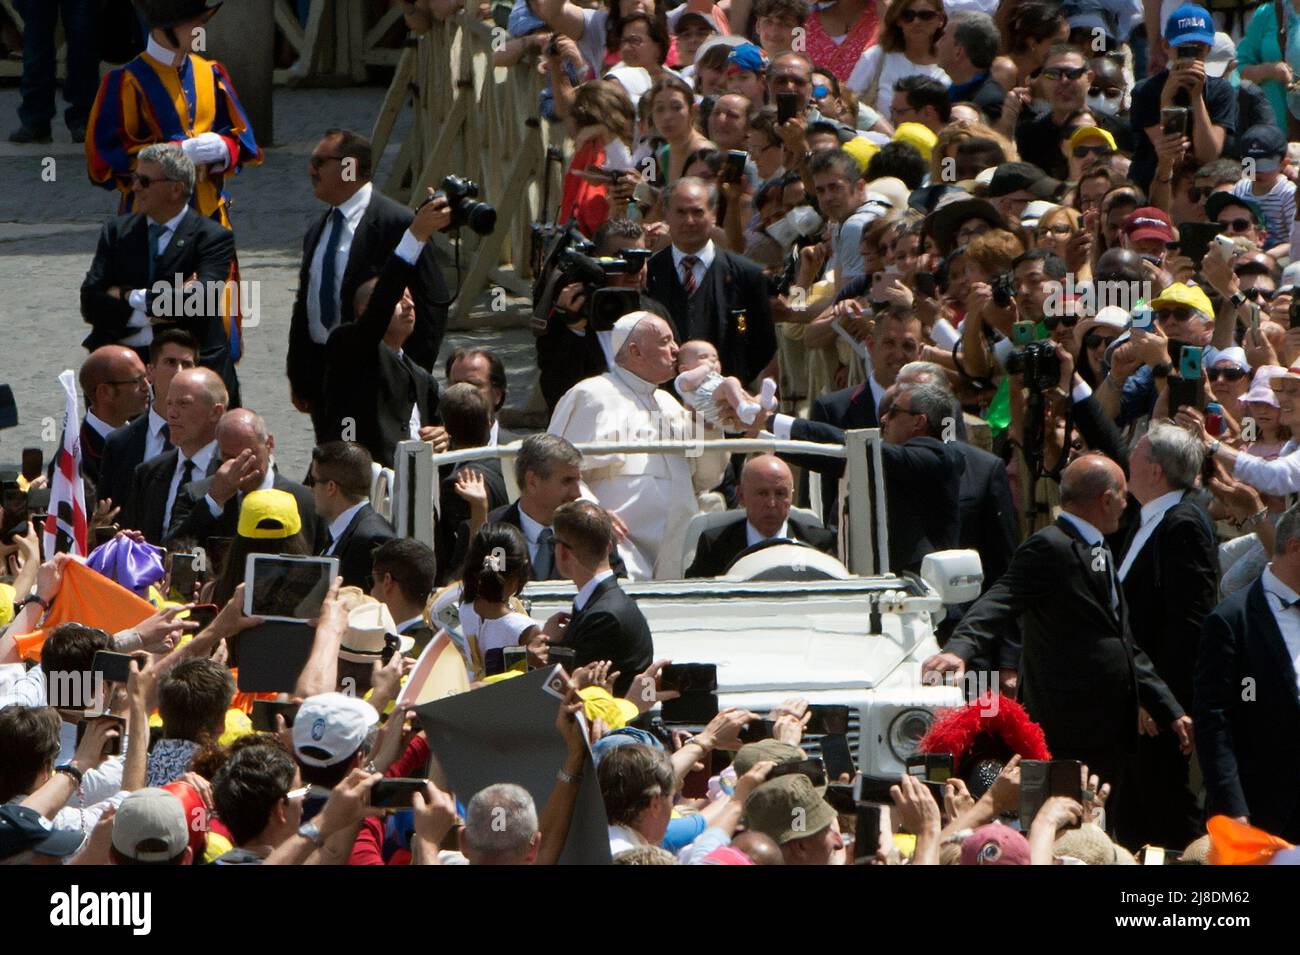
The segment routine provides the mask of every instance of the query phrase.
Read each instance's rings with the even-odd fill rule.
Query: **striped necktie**
[[[697,289],[697,283],[694,272],[694,268],[699,261],[698,257],[689,255],[683,257],[681,261],[682,277],[682,284],[688,298],[694,295]]]

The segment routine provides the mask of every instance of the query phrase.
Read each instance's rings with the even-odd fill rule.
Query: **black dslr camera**
[[[1025,387],[1032,392],[1040,392],[1057,386],[1060,378],[1061,368],[1055,345],[1052,341],[1035,341],[1012,353],[1007,358],[1006,367],[1009,374],[1022,374]]]
[[[479,186],[476,182],[453,175],[446,175],[440,185],[440,189],[422,203],[421,207],[436,198],[446,198],[449,204],[451,215],[451,220],[448,230],[456,230],[467,225],[476,233],[483,236],[491,234],[495,228],[497,212],[492,206],[484,202],[478,201]]]

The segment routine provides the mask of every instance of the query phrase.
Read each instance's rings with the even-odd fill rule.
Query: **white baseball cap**
[[[363,746],[379,722],[379,715],[371,704],[361,699],[336,692],[314,695],[303,701],[295,718],[293,729],[294,750],[299,761],[305,765],[320,767],[332,766],[353,755]]]
[[[189,844],[189,830],[183,805],[177,796],[161,788],[145,788],[129,793],[119,806],[112,825],[112,846],[122,857],[139,862],[162,862],[178,857]]]
[[[1206,75],[1210,77],[1221,78],[1226,71],[1229,63],[1236,58],[1236,50],[1232,38],[1226,33],[1216,31],[1212,48],[1203,61]]]

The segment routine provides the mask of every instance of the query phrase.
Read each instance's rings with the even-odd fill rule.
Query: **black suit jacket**
[[[165,544],[180,538],[191,538],[204,547],[210,537],[236,537],[242,496],[238,494],[227,502],[220,516],[214,518],[204,498],[212,487],[212,477],[190,482],[179,490],[173,507],[170,525],[165,536]],[[309,489],[284,477],[276,470],[273,479],[273,488],[291,493],[296,500],[301,522],[303,539],[314,551],[326,545],[326,529],[316,513],[313,495]]]
[[[1295,785],[1295,768],[1300,762],[1300,702],[1294,665],[1271,610],[1275,602],[1265,594],[1262,577],[1249,587],[1237,591],[1205,617],[1195,669],[1193,713],[1196,747],[1205,783],[1207,815],[1248,816],[1251,823],[1293,843],[1300,843],[1300,792]]]
[[[148,432],[149,412],[143,413],[127,424],[111,432],[104,440],[99,480],[96,485],[101,498],[111,498],[115,506],[126,509],[135,468],[144,461]]]
[[[930,437],[916,437],[900,445],[885,443],[881,445],[886,501],[890,570],[896,574],[904,570],[918,571],[925,554],[958,546],[960,524],[960,495],[966,460],[958,442],[946,442]],[[844,444],[844,432],[835,426],[796,418],[791,427],[791,439],[833,444]],[[834,459],[809,456],[790,456],[812,470],[833,470],[837,475],[843,472],[843,462]]]
[[[874,399],[869,383],[864,383],[816,397],[810,406],[808,420],[819,425],[828,425],[838,432],[838,437],[830,438],[833,433],[819,427],[811,430],[822,437],[809,436],[798,422],[792,429],[792,438],[843,444],[843,431],[879,428]],[[844,463],[837,459],[810,456],[782,455],[787,460],[809,471],[821,474],[822,490],[822,518],[827,527],[838,525],[838,484],[843,475]]]
[[[960,528],[957,546],[976,550],[980,554],[985,590],[1006,571],[1017,545],[1017,530],[1015,509],[1005,465],[1001,458],[964,442],[953,442],[966,463],[961,477],[959,494]]]
[[[581,611],[573,615],[566,629],[562,645],[575,650],[577,666],[583,666],[594,661],[609,660],[620,674],[613,691],[615,696],[624,696],[633,678],[644,671],[653,661],[652,635],[647,621],[634,600],[623,591],[614,577],[600,582]]]
[[[716,577],[723,575],[738,555],[747,549],[746,514],[742,511],[735,515],[735,520],[718,527],[708,529],[700,534],[693,562],[685,574],[685,578]],[[835,554],[835,532],[807,522],[800,516],[792,512],[788,517],[789,532],[793,539],[807,543],[826,553]]]
[[[1117,759],[1137,748],[1137,710],[1139,702],[1163,728],[1184,712],[1143,651],[1134,645],[1129,631],[1127,602],[1120,587],[1118,610],[1111,610],[1108,573],[1098,569],[1093,549],[1065,517],[1032,535],[1016,552],[1007,571],[966,613],[944,650],[967,660],[979,655],[995,659],[997,641],[1006,626],[1019,620],[1024,638],[1020,664],[1020,696],[1031,717],[1043,726],[1049,747],[1056,758],[1076,758],[1082,755],[1111,754]]]
[[[366,578],[372,574],[373,552],[376,547],[396,536],[391,524],[367,503],[356,514],[342,533],[331,555],[339,559],[339,573],[343,578],[344,585],[365,588]],[[327,544],[320,551],[324,554]]]
[[[1133,642],[1147,653],[1155,668],[1184,709],[1191,710],[1193,695],[1193,678],[1199,638],[1204,619],[1217,603],[1218,565],[1217,544],[1210,518],[1193,500],[1187,497],[1167,511],[1133,562],[1124,582]],[[1117,560],[1122,563],[1126,554],[1117,554]]]
[[[228,279],[235,252],[233,233],[191,209],[182,219],[158,261],[150,281],[148,218],[136,212],[111,218],[102,229],[96,253],[81,289],[81,309],[84,320],[93,328],[82,344],[89,350],[120,341],[134,332],[126,324],[133,311],[126,299],[110,297],[106,289],[116,286],[127,290],[146,289],[147,313],[152,316],[165,307],[173,311],[163,324],[154,324],[155,333],[169,327],[180,327],[194,335],[200,344],[199,364],[220,374],[233,395],[236,391],[235,370],[217,296],[202,295],[203,306],[197,315],[177,314],[173,291],[176,276],[194,276],[207,290]],[[160,300],[152,289],[158,282],[168,286]],[[208,309],[210,298],[219,307]],[[182,297],[182,306],[188,306],[189,299]]]
[[[341,325],[354,319],[353,300],[358,287],[382,268],[398,244],[413,218],[411,210],[380,193],[376,187],[354,235],[341,285],[338,315]],[[299,280],[291,321],[287,368],[292,393],[310,402],[318,402],[323,393],[320,371],[325,346],[313,343],[310,335],[306,301],[310,284],[310,266],[331,211],[327,208],[308,230],[304,241]],[[445,330],[448,293],[431,242],[422,252],[410,281],[411,292],[416,306],[416,328],[404,349],[416,363],[427,372],[432,372]]]
[[[174,448],[136,466],[128,498],[128,505],[121,514],[119,522],[122,527],[139,530],[149,543],[161,546],[166,529],[163,525],[169,489],[178,464],[179,450]],[[220,467],[219,455],[214,452],[210,459],[206,476],[210,476]],[[181,494],[181,488],[177,488],[177,501]]]
[[[715,345],[720,357],[724,375],[735,376],[744,383],[753,382],[769,363],[776,350],[776,340],[764,275],[760,266],[751,260],[716,246],[714,260],[697,294],[711,294],[710,334],[695,337],[690,332],[688,299],[673,263],[671,246],[652,255],[648,263],[647,294],[667,308],[678,343],[702,336]]]
[[[401,357],[383,342],[396,305],[415,276],[416,269],[394,254],[388,257],[363,316],[333,329],[324,349],[324,402],[323,433],[317,433],[318,442],[344,439],[353,440],[367,448],[373,459],[384,467],[393,467],[396,444],[409,438],[412,407],[418,408],[421,423],[428,426],[436,421],[439,388],[430,373],[416,363],[404,347]]]
[[[455,546],[451,559],[450,571],[453,579],[461,573],[469,543],[468,520],[461,522],[457,529]],[[523,530],[519,504],[517,501],[489,512],[486,523],[506,523]],[[609,560],[610,566],[616,577],[627,578],[627,572],[625,564],[615,545],[610,551]],[[532,580],[538,579],[535,575]]]
[[[98,495],[98,487],[101,476],[101,466],[107,437],[102,436],[83,418],[80,430],[80,441],[82,453],[82,474],[95,485]],[[53,467],[57,462],[57,458],[51,461],[50,470],[52,484]],[[63,448],[63,442],[61,438],[59,448]]]

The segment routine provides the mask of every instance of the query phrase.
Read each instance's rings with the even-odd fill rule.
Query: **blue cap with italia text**
[[[1166,40],[1170,45],[1175,47],[1185,44],[1200,43],[1212,47],[1215,39],[1215,27],[1209,13],[1204,7],[1194,4],[1184,4],[1173,11],[1165,23],[1164,34]]]

